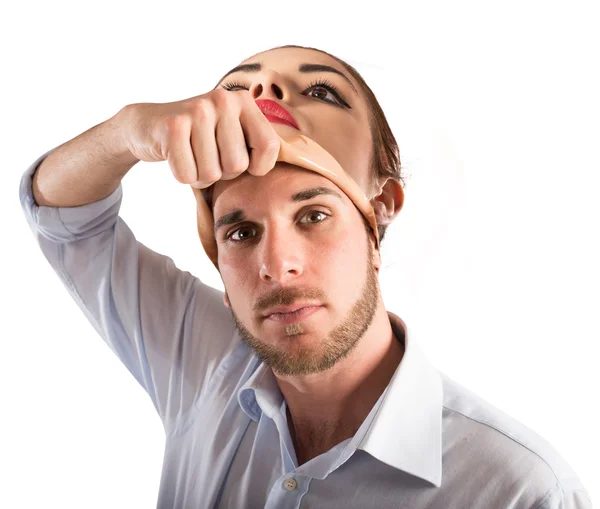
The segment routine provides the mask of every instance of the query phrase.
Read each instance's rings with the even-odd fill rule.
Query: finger
[[[250,163],[247,171],[252,174],[258,176],[263,176],[269,172],[275,165],[279,154],[281,138],[273,128],[270,122],[250,97],[251,103],[246,105],[242,110],[240,116],[240,120],[247,143],[250,148]]]
[[[239,118],[240,113],[239,109],[230,107],[224,110],[219,118],[216,128],[216,139],[222,171],[221,180],[231,180],[243,173],[249,167],[249,156],[245,138]]]
[[[178,121],[172,123],[169,127],[169,135],[167,139],[167,160],[172,172],[174,176],[179,182],[188,184],[197,180],[197,168],[193,153],[190,146],[189,139],[189,124],[186,126],[184,121]]]
[[[201,112],[195,112],[192,121],[192,127],[189,141],[197,169],[196,181],[201,184],[200,188],[207,187],[221,178],[222,170],[219,159],[219,154],[215,137],[215,113]]]

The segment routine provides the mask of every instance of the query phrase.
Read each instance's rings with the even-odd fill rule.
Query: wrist
[[[108,151],[111,159],[110,164],[126,168],[126,171],[140,161],[133,154],[129,148],[127,131],[129,123],[129,110],[127,105],[105,122],[105,135]]]

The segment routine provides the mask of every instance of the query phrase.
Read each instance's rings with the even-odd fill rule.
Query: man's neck
[[[315,428],[305,433],[303,437],[297,436],[294,424],[288,406],[286,411],[288,427],[296,455],[299,466],[309,461],[313,458],[326,452],[338,444],[349,438],[353,437],[360,426],[356,427],[334,428],[325,423],[320,429]]]
[[[346,439],[354,436],[377,401],[389,383],[404,355],[404,344],[393,333],[390,328],[390,335],[388,341],[383,346],[381,357],[364,379],[360,380],[344,397],[334,398],[325,405],[322,401],[320,407],[314,405],[308,406],[301,401],[297,395],[290,401],[286,396],[288,426],[297,454],[306,457],[314,457],[325,452]]]

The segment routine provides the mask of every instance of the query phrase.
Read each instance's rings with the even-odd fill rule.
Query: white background
[[[2,4],[0,35],[3,67],[1,84],[3,169],[0,190],[2,226],[2,338],[0,360],[1,421],[0,446],[0,505],[11,509],[55,506],[65,508],[148,508],[156,505],[164,442],[162,426],[148,396],[87,322],[37,247],[20,208],[17,191],[22,173],[39,155],[103,121],[128,103],[174,101],[208,92],[225,72],[256,52],[286,43],[322,48],[354,65],[374,90],[398,140],[408,181],[404,209],[390,228],[382,247],[384,265],[380,277],[386,308],[421,328],[421,347],[436,367],[546,438],[573,467],[596,502],[600,499],[598,418],[598,343],[600,339],[599,157],[600,121],[598,65],[600,48],[598,4],[591,1],[411,2],[406,5],[371,1],[356,9],[345,2],[121,2],[18,2]],[[174,259],[178,266],[222,291],[221,280],[197,239],[194,198],[188,187],[175,181],[166,163],[140,163],[125,177],[121,215],[143,244]]]

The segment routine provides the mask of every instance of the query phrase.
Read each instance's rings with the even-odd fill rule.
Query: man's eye
[[[329,217],[329,215],[319,210],[312,210],[308,212],[302,217],[306,217],[309,215],[314,212],[323,216]],[[318,223],[321,223],[325,221],[323,221],[318,221]],[[316,224],[315,222],[314,224]]]
[[[225,239],[235,243],[245,242],[248,238],[244,238],[240,240],[233,238],[236,233],[242,232],[247,229],[250,230],[254,230],[254,228],[249,225],[245,225],[238,228],[229,233]],[[310,210],[305,214],[301,217],[308,217],[314,213],[319,214],[323,216],[329,217],[329,214],[323,212],[319,210]],[[309,222],[306,224],[313,225],[317,225],[323,223],[328,219],[324,219],[314,222]]]

